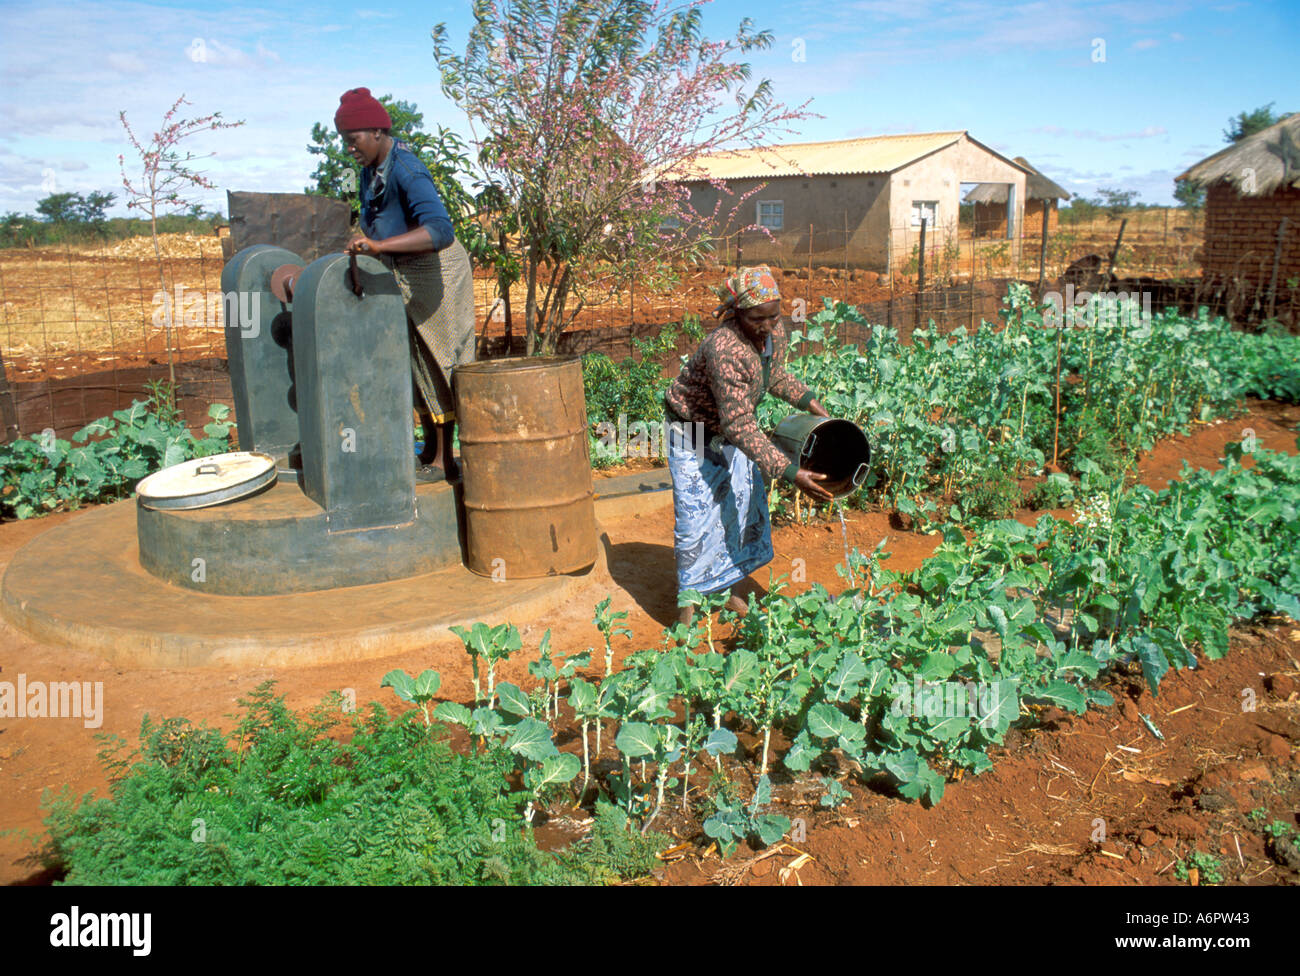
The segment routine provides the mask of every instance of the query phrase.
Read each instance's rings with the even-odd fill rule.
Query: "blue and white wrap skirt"
[[[758,465],[725,438],[705,433],[701,425],[668,421],[668,465],[672,479],[675,517],[674,544],[678,589],[711,593],[729,588],[774,559],[767,501],[767,487]],[[702,442],[700,451],[695,450],[693,441],[698,437]]]

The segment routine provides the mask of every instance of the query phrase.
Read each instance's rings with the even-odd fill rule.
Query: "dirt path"
[[[933,811],[849,784],[855,799],[835,813],[823,810],[795,784],[777,782],[778,810],[805,821],[806,839],[795,846],[813,857],[784,883],[1146,883],[1175,881],[1169,862],[1194,845],[1222,861],[1226,880],[1262,884],[1295,881],[1297,874],[1274,865],[1265,853],[1259,825],[1245,816],[1258,807],[1293,824],[1300,799],[1300,774],[1294,746],[1300,742],[1300,698],[1292,693],[1300,666],[1300,623],[1278,620],[1233,631],[1233,655],[1192,672],[1168,676],[1155,701],[1136,676],[1121,676],[1111,687],[1119,705],[1082,716],[1052,715],[1044,727],[1009,739],[991,773],[950,784],[942,802]],[[228,727],[237,698],[272,677],[292,708],[310,707],[330,690],[354,688],[359,701],[394,701],[378,688],[381,675],[393,668],[438,668],[446,697],[464,701],[472,696],[466,657],[454,636],[419,651],[358,663],[229,673],[199,670],[129,671],[89,653],[37,643],[0,623],[0,680],[103,681],[103,727],[89,730],[80,719],[0,719],[0,826],[40,833],[40,792],[68,784],[76,793],[103,789],[106,781],[95,759],[97,731],[121,735],[134,744],[142,716],[178,716]],[[675,610],[670,507],[605,525],[613,541],[614,609],[628,609],[634,637],[618,651],[655,645]],[[1294,451],[1300,408],[1254,402],[1248,414],[1165,442],[1141,460],[1141,480],[1157,488],[1179,473],[1183,457],[1195,466],[1214,467],[1224,444],[1250,426],[1263,446]],[[808,581],[838,587],[833,565],[844,557],[838,525],[779,525],[774,533],[776,574],[788,572],[802,558]],[[666,867],[663,880],[684,884],[725,881],[778,885],[795,855],[786,850],[748,865],[744,847],[730,860],[685,858]],[[887,536],[891,570],[912,569],[934,550],[938,538],[892,529],[887,512],[849,514],[850,543],[866,551]],[[600,645],[590,614],[600,592],[551,619],[517,623],[530,650],[548,627],[560,652]],[[0,570],[30,538],[71,518],[74,513],[0,526]],[[29,842],[10,834],[0,838],[0,882],[13,883],[33,876]],[[500,679],[531,685],[524,660],[507,664]],[[1155,740],[1137,714],[1149,714],[1166,738]],[[1242,712],[1242,688],[1255,692],[1257,711]],[[1091,841],[1102,820],[1107,842]]]

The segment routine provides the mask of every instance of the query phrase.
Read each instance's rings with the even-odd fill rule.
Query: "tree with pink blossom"
[[[525,320],[528,353],[552,354],[559,337],[585,306],[603,301],[635,280],[653,288],[672,285],[678,268],[703,256],[710,232],[733,217],[754,190],[734,200],[731,211],[724,213],[725,186],[714,180],[717,202],[709,213],[696,213],[680,179],[691,174],[692,161],[703,153],[773,144],[775,135],[811,113],[774,102],[770,81],[751,82],[750,66],[736,57],[771,46],[772,34],[743,19],[734,37],[711,42],[701,32],[702,0],[681,3],[593,0],[474,0],[474,22],[463,56],[452,52],[443,23],[432,30],[443,92],[468,115],[485,180],[499,190],[500,208],[488,218],[507,231],[517,271],[526,289]]]
[[[224,122],[220,112],[194,119],[175,120],[180,106],[189,104],[182,93],[165,115],[161,126],[144,145],[137,137],[127,119],[125,111],[119,112],[119,118],[139,159],[142,174],[135,183],[126,175],[124,154],[118,154],[128,209],[139,209],[149,216],[160,290],[164,296],[171,294],[165,279],[157,225],[158,217],[186,210],[197,202],[184,195],[194,189],[213,189],[216,185],[202,173],[190,168],[190,163],[216,153],[198,154],[180,148],[181,143],[198,132],[239,127],[244,121]],[[175,407],[175,370],[172,339],[173,309],[168,301],[164,320],[169,377],[168,394],[169,406]]]

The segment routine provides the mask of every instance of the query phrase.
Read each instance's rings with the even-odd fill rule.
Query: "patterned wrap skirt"
[[[680,424],[677,431],[669,420],[668,463],[673,485],[674,515],[674,545],[678,590],[694,589],[706,594],[726,589],[773,560],[766,485],[758,466],[735,445],[716,435],[711,436],[693,424]],[[707,440],[698,452],[692,443],[695,435]]]
[[[407,312],[414,389],[418,405],[428,412],[434,424],[455,420],[452,378],[456,367],[475,360],[475,329],[472,266],[466,250],[459,241],[441,251],[414,255],[380,255],[380,260],[394,272]]]

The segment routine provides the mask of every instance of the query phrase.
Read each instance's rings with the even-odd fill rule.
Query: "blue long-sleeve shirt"
[[[361,229],[366,236],[375,240],[384,240],[423,226],[429,234],[436,252],[451,245],[455,240],[453,227],[428,169],[403,143],[395,140],[384,162],[377,167],[364,167],[361,174]]]

